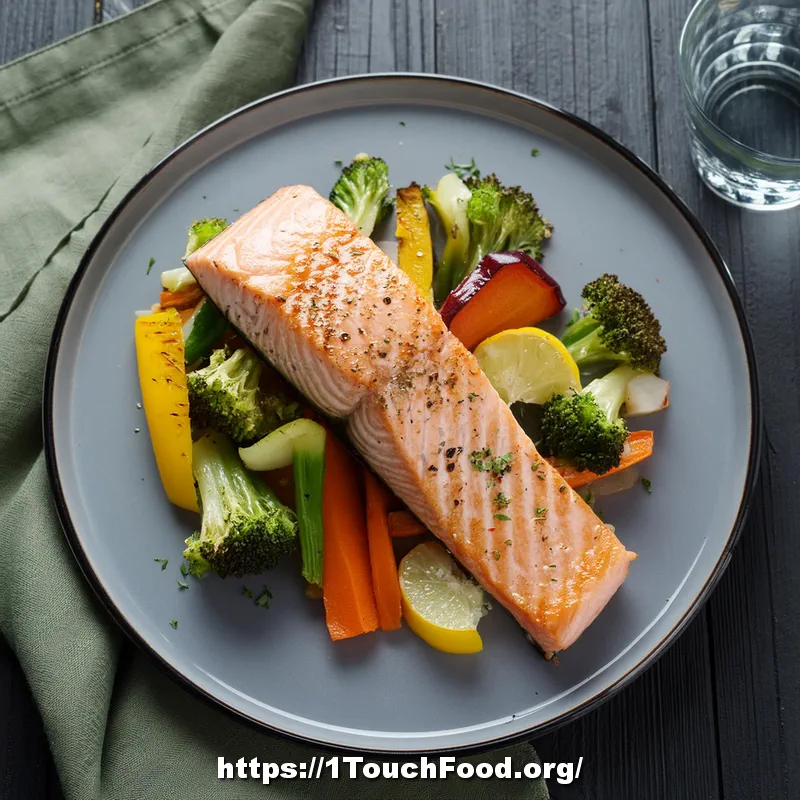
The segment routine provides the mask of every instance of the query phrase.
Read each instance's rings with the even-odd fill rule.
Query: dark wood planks
[[[11,0],[3,0],[0,4],[0,65],[8,62],[36,49],[77,32],[91,25],[93,20],[94,6],[92,0],[41,0],[18,2]]]
[[[692,4],[690,0],[650,0],[650,10],[655,81],[656,121],[661,171],[696,212],[727,260],[741,293],[755,341],[761,382],[767,444],[762,460],[761,479],[748,523],[729,569],[707,606],[714,668],[722,796],[727,800],[757,798],[796,798],[800,792],[800,632],[797,600],[800,595],[800,545],[796,522],[800,508],[796,489],[797,443],[800,438],[800,408],[798,404],[798,347],[797,326],[800,304],[797,282],[800,239],[800,210],[762,214],[743,212],[723,202],[704,189],[689,165],[687,137],[682,118],[682,91],[675,61],[681,26]]]

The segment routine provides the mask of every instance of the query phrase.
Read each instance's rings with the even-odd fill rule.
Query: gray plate
[[[408,752],[483,747],[563,722],[608,696],[654,659],[684,626],[724,569],[743,518],[755,473],[759,429],[752,348],[731,280],[718,254],[687,209],[648,167],[589,124],[533,100],[493,87],[436,76],[388,75],[344,79],[295,89],[237,111],[187,142],[145,177],[118,208],[88,251],[64,303],[51,350],[45,404],[48,460],[56,499],[68,539],[88,579],[122,627],[178,681],[243,717],[294,737],[339,747]],[[452,155],[459,162],[474,156],[480,166],[531,190],[556,229],[544,265],[559,280],[570,303],[578,304],[582,283],[610,270],[645,293],[660,318],[669,347],[662,371],[672,381],[672,408],[649,422],[656,428],[657,450],[644,472],[654,482],[652,496],[638,489],[599,503],[627,546],[640,554],[627,581],[593,625],[555,666],[542,660],[509,616],[497,608],[480,624],[485,650],[476,656],[450,656],[432,650],[407,630],[331,644],[326,633],[321,603],[305,599],[297,566],[291,559],[265,577],[275,598],[267,613],[241,596],[242,581],[212,577],[180,593],[176,584],[182,541],[198,522],[168,505],[160,485],[139,400],[133,338],[133,312],[154,302],[160,270],[179,264],[188,223],[207,214],[234,217],[285,184],[306,183],[326,194],[338,175],[335,159],[348,159],[361,150],[386,158],[394,186],[437,181]],[[161,572],[153,557],[169,557],[168,570]],[[257,592],[265,581],[255,577],[245,582]],[[145,276],[151,256],[158,268]]]

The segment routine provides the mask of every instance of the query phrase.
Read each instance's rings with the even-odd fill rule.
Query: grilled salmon
[[[547,654],[566,648],[586,629],[626,578],[629,562],[635,557],[541,456],[477,365],[474,356],[449,332],[438,313],[402,271],[338,209],[308,186],[282,188],[185,260],[204,290],[239,330],[323,413],[343,421],[356,450],[489,593],[508,610]]]

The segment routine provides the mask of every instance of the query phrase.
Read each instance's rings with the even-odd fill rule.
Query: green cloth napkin
[[[44,367],[52,328],[62,296],[85,248],[118,201],[147,169],[193,132],[237,106],[291,85],[313,0],[163,0],[0,69],[0,487],[0,628],[18,656],[43,719],[67,800],[292,797],[348,798],[455,797],[547,798],[544,782],[523,780],[373,781],[280,781],[264,788],[256,781],[216,779],[217,757],[307,762],[315,751],[257,731],[190,696],[165,677],[147,658],[123,639],[85,583],[68,549],[53,508],[42,449],[41,402]],[[482,758],[496,760],[511,754],[516,768],[537,756],[529,746],[519,745]]]

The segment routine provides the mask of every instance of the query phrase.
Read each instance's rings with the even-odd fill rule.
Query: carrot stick
[[[179,310],[190,308],[195,306],[205,296],[202,290],[198,284],[192,284],[177,292],[163,291],[160,294],[160,304],[162,309],[173,307]]]
[[[382,630],[394,630],[401,627],[401,599],[396,561],[389,532],[388,517],[388,507],[391,501],[391,495],[368,470],[364,470],[366,502],[366,514],[370,559],[372,570],[373,585],[380,624]]]
[[[373,589],[360,468],[345,447],[328,432],[325,447],[326,469],[323,490],[323,525],[324,537],[323,560],[323,597],[329,634],[332,640],[336,641],[376,630],[380,626]]]
[[[415,536],[423,534],[427,532],[427,528],[408,510],[390,511],[388,517],[388,522],[390,534],[393,538],[402,538]]]
[[[612,468],[601,475],[596,474],[588,470],[578,470],[570,466],[556,466],[557,470],[573,489],[578,488],[599,479],[623,470],[649,457],[653,453],[654,437],[653,431],[635,431],[630,433],[626,443],[628,451],[622,458],[619,466]],[[551,463],[553,459],[548,459]]]

